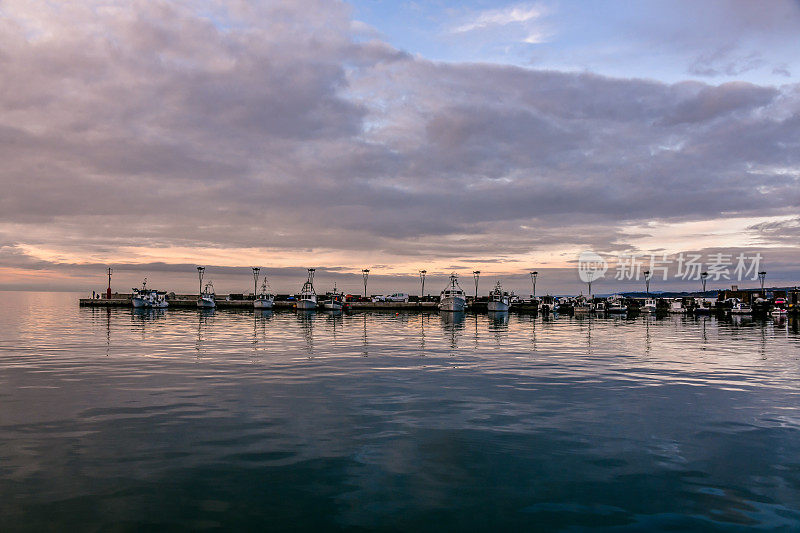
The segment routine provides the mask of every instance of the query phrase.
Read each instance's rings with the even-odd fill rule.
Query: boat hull
[[[324,304],[324,308],[328,310],[342,310],[343,306],[343,304],[339,302],[327,302]]]
[[[500,301],[492,301],[490,300],[487,304],[488,311],[493,312],[501,312],[508,311],[510,307],[508,303]]]
[[[131,301],[134,308],[142,308],[146,307],[146,302],[145,298],[137,297],[133,297]]]
[[[453,312],[460,312],[465,310],[466,306],[466,300],[459,298],[444,298],[439,304],[439,310]]]
[[[298,300],[296,304],[296,309],[308,310],[312,310],[317,308],[317,302],[310,300]]]
[[[273,300],[269,299],[256,299],[254,302],[254,308],[257,309],[272,309],[273,307]]]
[[[200,298],[197,302],[197,306],[198,308],[207,309],[211,309],[215,308],[216,304],[214,300],[205,298]]]

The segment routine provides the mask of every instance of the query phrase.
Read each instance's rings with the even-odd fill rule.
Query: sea
[[[0,292],[0,531],[205,531],[703,531],[800,530],[800,325],[797,320],[670,316],[625,318],[422,312],[351,312],[142,310],[79,307],[77,293]]]

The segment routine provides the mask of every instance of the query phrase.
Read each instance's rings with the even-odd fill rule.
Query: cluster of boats
[[[534,296],[524,299],[511,292],[505,291],[498,280],[485,301],[487,311],[494,313],[508,311],[512,309],[543,314],[555,313],[575,315],[588,314],[722,314],[737,315],[768,314],[778,317],[787,314],[786,300],[778,297],[773,301],[757,298],[753,300],[753,305],[737,298],[730,298],[721,301],[711,298],[656,298],[652,297],[634,298],[617,295],[606,297],[588,297],[581,295],[572,297]],[[298,310],[310,310],[320,308],[336,311],[346,309],[351,296],[339,291],[336,286],[319,298],[313,285],[315,269],[311,267],[299,293],[290,298]],[[464,312],[470,305],[466,293],[459,285],[458,276],[454,273],[449,276],[448,285],[441,291],[438,303],[438,310],[449,312]],[[135,308],[163,309],[169,306],[167,292],[148,289],[146,277],[141,288],[133,288],[132,303]],[[253,305],[254,309],[267,310],[274,308],[276,297],[270,287],[266,276],[261,280],[258,268],[254,268],[254,286]],[[196,303],[199,309],[212,309],[216,308],[216,296],[212,282],[203,283],[204,267],[198,267],[201,291]],[[372,302],[409,302],[409,295],[405,293],[396,293],[389,296],[372,297]],[[483,305],[483,298],[470,304]],[[256,290],[260,279],[260,289]]]
[[[147,278],[144,278],[141,289],[137,288],[133,289],[132,302],[133,308],[145,308],[162,309],[168,307],[168,302],[166,298],[166,292],[146,288]]]

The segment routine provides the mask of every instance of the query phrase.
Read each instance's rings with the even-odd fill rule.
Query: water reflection
[[[428,529],[475,530],[475,509],[493,509],[477,528],[507,531],[580,529],[589,526],[635,530],[795,529],[800,520],[800,408],[796,399],[800,383],[800,340],[797,319],[736,321],[713,317],[544,318],[514,314],[358,313],[354,314],[167,310],[163,315],[135,314],[123,309],[78,309],[73,302],[13,306],[0,300],[0,384],[0,495],[0,521],[39,531],[64,529],[68,524],[83,530],[146,529],[255,529],[267,522],[276,529]]]
[[[466,312],[460,312],[442,311],[439,314],[443,330],[449,338],[450,342],[450,348],[455,350],[458,346],[458,342],[459,332],[465,328]]]

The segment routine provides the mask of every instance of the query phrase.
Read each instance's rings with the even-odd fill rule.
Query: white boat
[[[683,300],[679,298],[677,299],[673,299],[670,303],[668,311],[672,314],[685,314],[686,310],[683,305]]]
[[[197,307],[204,309],[212,309],[216,307],[215,295],[213,285],[214,284],[210,282],[205,285],[205,289],[201,292],[200,296],[197,301]]]
[[[150,290],[147,298],[147,302],[146,307],[149,308],[159,309],[163,309],[168,307],[168,302],[166,299],[166,293],[154,290]]]
[[[141,289],[135,288],[132,289],[132,296],[131,300],[134,308],[142,308],[147,307],[148,293],[146,287],[147,278],[144,278],[143,283]]]
[[[308,269],[308,279],[303,285],[300,294],[296,296],[297,300],[296,304],[296,308],[300,310],[312,310],[317,308],[317,296],[313,287],[313,278],[315,269]]]
[[[487,310],[490,312],[501,312],[508,311],[510,306],[510,297],[507,292],[503,292],[500,281],[497,281],[494,289],[489,294],[489,299],[487,303]]]
[[[335,283],[333,291],[326,294],[326,299],[324,303],[324,308],[327,310],[342,310],[344,306],[345,300],[344,294],[337,290],[336,284]]]
[[[461,312],[465,310],[466,306],[466,297],[464,292],[459,285],[457,279],[457,275],[454,273],[450,275],[450,281],[448,286],[440,293],[440,301],[438,305],[439,310],[448,311]]]
[[[647,298],[642,306],[640,310],[643,313],[651,314],[656,313],[657,305],[656,300],[651,298]]]
[[[607,312],[610,314],[622,314],[627,313],[627,307],[625,303],[624,298],[618,295],[615,295],[608,299]]]
[[[586,298],[581,295],[575,301],[573,305],[573,315],[584,315],[590,313],[592,309],[590,302]]]
[[[752,309],[749,304],[745,303],[738,299],[734,299],[730,310],[730,314],[735,315],[752,315]]]
[[[146,289],[146,284],[147,280],[145,277],[141,289],[134,288],[131,300],[134,308],[148,308],[161,309],[169,307],[166,298],[166,293],[151,289]]]
[[[259,294],[255,296],[254,303],[254,309],[272,309],[274,304],[274,296],[271,292],[265,275]]]

